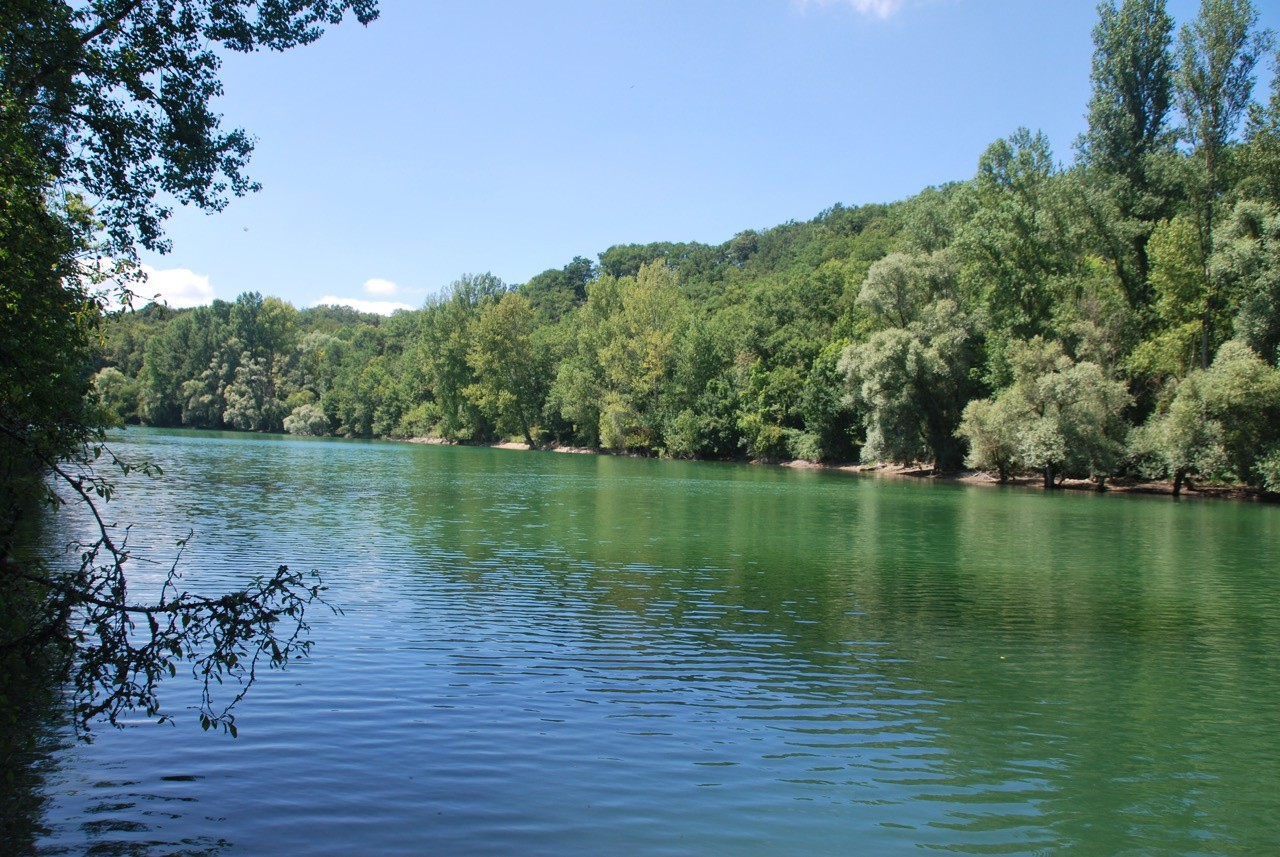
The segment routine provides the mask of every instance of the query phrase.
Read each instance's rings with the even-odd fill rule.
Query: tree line
[[[1256,72],[1277,58],[1249,0],[1203,0],[1197,18],[1177,29],[1161,0],[1126,0],[1098,6],[1087,130],[1076,142],[1071,166],[1061,166],[1044,135],[1022,128],[983,151],[974,176],[888,205],[835,206],[809,221],[741,233],[721,245],[669,243],[616,246],[511,286],[487,274],[464,276],[421,308],[384,318],[333,307],[301,309],[253,293],[182,312],[154,306],[115,318],[105,331],[94,389],[119,419],[156,425],[367,437],[431,436],[464,443],[513,438],[676,457],[927,463],[947,471],[967,465],[1000,474],[1038,473],[1049,486],[1066,477],[1134,476],[1241,483],[1280,491],[1280,82],[1273,77],[1268,98],[1255,98]]]

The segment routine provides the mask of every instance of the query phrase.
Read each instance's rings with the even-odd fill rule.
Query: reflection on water
[[[746,467],[383,444],[132,431],[120,445],[159,460],[167,476],[128,495],[117,515],[153,524],[140,547],[162,558],[191,526],[198,534],[187,556],[192,580],[210,588],[281,562],[323,571],[345,616],[317,618],[315,658],[260,682],[240,712],[241,739],[209,738],[184,719],[176,728],[140,725],[59,751],[45,776],[44,853],[157,853],[877,853],[930,850],[970,853],[1256,853],[1280,842],[1280,667],[1280,584],[1266,562],[1280,536],[1277,508],[958,488]],[[167,702],[180,708],[193,689],[174,684]]]
[[[51,690],[53,683],[43,664],[29,662],[21,654],[0,648],[0,793],[0,853],[24,854],[32,851],[41,832],[40,823],[46,800],[45,777],[51,765],[51,757],[65,745],[57,730],[55,709],[56,696]]]

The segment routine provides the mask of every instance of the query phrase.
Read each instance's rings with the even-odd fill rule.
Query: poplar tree
[[[1094,52],[1091,75],[1093,89],[1088,111],[1089,128],[1078,143],[1081,160],[1104,191],[1105,207],[1093,206],[1096,225],[1111,248],[1110,254],[1132,307],[1142,306],[1150,296],[1145,283],[1148,272],[1147,241],[1168,200],[1161,185],[1156,157],[1172,152],[1172,136],[1166,126],[1172,100],[1173,60],[1170,51],[1174,26],[1162,0],[1124,0],[1118,9],[1110,0],[1098,6],[1099,20],[1093,32]]]
[[[1257,61],[1267,52],[1272,34],[1257,30],[1258,14],[1250,0],[1202,0],[1198,17],[1180,31],[1175,82],[1178,102],[1185,120],[1183,136],[1193,148],[1197,177],[1192,188],[1204,267],[1206,300],[1202,316],[1200,360],[1202,369],[1209,367],[1214,315],[1220,301],[1208,261],[1213,256],[1213,232],[1218,204],[1224,191],[1224,166],[1232,140],[1251,101]]]

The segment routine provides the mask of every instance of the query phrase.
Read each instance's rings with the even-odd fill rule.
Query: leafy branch
[[[202,595],[183,589],[179,565],[191,534],[182,540],[154,603],[140,603],[130,598],[126,566],[133,558],[128,550],[129,528],[120,537],[102,515],[99,504],[110,500],[114,486],[92,467],[94,459],[106,452],[115,467],[128,474],[135,467],[96,443],[71,460],[43,460],[54,484],[70,490],[72,502],[86,506],[95,537],[68,546],[79,555],[74,568],[63,573],[42,565],[28,566],[6,559],[5,577],[26,582],[44,593],[40,616],[22,637],[0,642],[2,648],[57,642],[64,644],[60,675],[69,690],[77,734],[89,741],[92,724],[105,721],[118,727],[132,711],[168,723],[174,718],[160,703],[159,686],[186,664],[202,688],[198,715],[202,727],[237,735],[233,710],[256,680],[258,668],[280,669],[310,653],[308,608],[316,604],[341,612],[323,598],[327,588],[316,571],[296,572],[281,564],[272,575],[255,576],[242,588],[217,596]],[[234,687],[229,700],[216,698],[222,685]],[[160,470],[152,464],[135,469],[154,475]],[[51,502],[65,502],[51,489]]]

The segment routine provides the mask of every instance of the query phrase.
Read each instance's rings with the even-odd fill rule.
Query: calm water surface
[[[316,615],[312,660],[262,678],[239,710],[239,740],[203,734],[191,714],[171,728],[138,723],[84,746],[64,741],[41,762],[41,854],[789,854],[916,853],[1248,854],[1280,852],[1280,508],[936,485],[754,467],[408,445],[132,430],[115,440],[119,451],[160,462],[164,478],[139,484],[110,506],[111,518],[146,525],[131,544],[162,563],[135,571],[140,588],[173,559],[175,539],[196,531],[182,563],[191,586],[211,591],[282,563],[321,570],[344,616]],[[166,689],[168,705],[179,710],[194,701],[194,688],[178,680]]]

